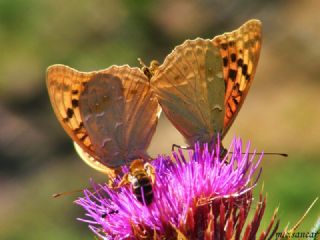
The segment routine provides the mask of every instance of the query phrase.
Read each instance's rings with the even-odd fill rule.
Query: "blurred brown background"
[[[188,39],[199,37],[208,38],[236,28],[252,17],[263,21],[263,48],[254,83],[237,119],[224,140],[226,146],[234,135],[250,140],[257,150],[285,152],[289,154],[289,158],[265,157],[262,164],[263,171],[257,191],[263,183],[268,199],[266,222],[275,208],[280,205],[281,230],[290,222],[291,227],[319,194],[320,146],[320,108],[319,103],[320,77],[320,18],[319,14],[320,2],[315,0],[265,1],[260,0],[200,1],[110,1],[94,0],[90,1],[34,0],[0,0],[0,206],[0,239],[94,239],[84,223],[76,221],[76,217],[83,217],[83,211],[72,203],[77,195],[56,199],[50,197],[52,193],[87,187],[91,176],[97,181],[103,181],[105,177],[91,169],[78,159],[70,140],[58,123],[50,105],[45,84],[45,71],[48,66],[57,63],[66,64],[83,71],[105,68],[113,64],[139,66],[136,59],[140,57],[146,62],[155,59],[162,60],[177,45]],[[150,148],[151,155],[169,152],[172,143],[183,144],[183,139],[163,116]],[[309,231],[319,217],[320,207],[319,202],[300,226],[300,231]]]

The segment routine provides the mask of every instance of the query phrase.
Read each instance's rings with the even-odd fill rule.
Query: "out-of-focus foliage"
[[[211,38],[217,34],[235,29],[251,17],[262,20],[264,33],[262,53],[254,82],[243,108],[225,140],[227,146],[233,135],[238,135],[245,139],[251,139],[258,150],[288,152],[289,158],[264,157],[262,177],[268,197],[267,214],[271,215],[274,208],[280,205],[281,229],[289,222],[293,225],[319,193],[320,150],[319,66],[320,52],[320,18],[318,12],[320,2],[315,0],[271,1],[242,0],[220,1],[128,1],[112,1],[94,0],[90,1],[34,0],[0,0],[0,181],[0,239],[92,239],[91,234],[85,224],[78,222],[74,219],[83,214],[81,209],[72,203],[76,195],[53,200],[50,196],[53,192],[70,190],[86,187],[91,176],[97,181],[103,181],[106,177],[89,168],[79,160],[74,152],[71,142],[58,123],[50,106],[45,85],[45,71],[48,66],[55,63],[66,64],[83,71],[105,68],[113,64],[139,66],[136,58],[140,57],[146,62],[155,59],[162,60],[174,47],[185,40],[198,37]],[[172,143],[183,144],[183,140],[163,116],[150,149],[150,154],[169,152]],[[302,224],[301,231],[309,231],[319,215],[318,203]]]

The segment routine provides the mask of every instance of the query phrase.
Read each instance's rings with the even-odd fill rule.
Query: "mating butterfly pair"
[[[167,117],[185,138],[189,145],[193,145],[196,141],[209,142],[219,134],[222,138],[231,126],[244,100],[252,82],[258,61],[261,47],[261,23],[257,20],[250,20],[234,31],[217,36],[211,40],[198,38],[194,40],[188,40],[174,49],[166,58],[163,64],[159,66],[154,61],[150,68],[132,68],[127,65],[121,66],[112,66],[104,70],[89,72],[81,72],[63,65],[53,65],[47,69],[47,83],[50,99],[57,118],[74,142],[77,151],[82,159],[92,167],[107,174],[112,178],[117,175],[117,169],[124,165],[130,165],[130,172],[124,176],[121,184],[144,181],[146,175],[153,176],[154,172],[152,166],[144,163],[148,157],[146,150],[155,131],[161,108]],[[150,189],[150,181],[147,188]],[[143,178],[134,177],[138,175]]]

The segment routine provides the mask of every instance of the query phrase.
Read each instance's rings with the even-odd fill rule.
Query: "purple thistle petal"
[[[255,151],[251,157],[249,153],[250,141],[243,152],[241,139],[234,138],[225,157],[220,157],[220,139],[216,144],[209,148],[208,144],[195,144],[194,151],[188,151],[187,158],[181,149],[172,153],[172,159],[168,156],[158,156],[151,164],[156,168],[156,180],[153,186],[154,198],[152,203],[147,206],[140,203],[131,192],[130,186],[125,186],[116,190],[110,189],[107,184],[92,184],[94,191],[84,190],[84,196],[74,201],[85,209],[87,217],[77,219],[89,224],[89,228],[98,236],[105,239],[134,239],[135,235],[151,236],[155,233],[159,236],[180,232],[190,237],[193,233],[185,232],[199,227],[201,217],[206,216],[212,223],[218,221],[216,214],[220,212],[211,207],[216,206],[221,207],[223,203],[230,201],[230,204],[241,202],[242,197],[246,198],[251,196],[250,192],[255,185],[257,178],[252,185],[252,177],[258,168],[262,157],[255,163]],[[236,219],[225,219],[224,223],[228,225],[228,234],[232,233],[231,227],[236,226]],[[208,208],[209,212],[199,215],[203,210]],[[217,231],[216,226],[212,225],[209,229]],[[210,216],[210,208],[206,207],[209,203],[213,212]],[[224,214],[230,214],[227,206]],[[193,224],[189,228],[184,224]],[[206,235],[211,236],[210,231]]]

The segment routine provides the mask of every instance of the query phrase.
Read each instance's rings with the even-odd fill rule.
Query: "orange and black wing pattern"
[[[53,65],[47,69],[47,85],[50,98],[54,111],[59,121],[65,130],[75,143],[77,151],[83,160],[84,160],[91,166],[101,171],[105,169],[115,169],[129,162],[138,157],[146,155],[146,150],[155,131],[158,119],[159,109],[157,100],[146,81],[147,77],[142,73],[140,69],[127,66],[112,66],[104,70],[89,72],[81,72],[63,65]],[[95,164],[91,161],[96,161],[100,164]]]
[[[194,40],[187,40],[183,44],[176,47],[166,58],[163,64],[156,70],[154,75],[151,80],[151,84],[157,95],[160,104],[167,117],[185,138],[190,145],[194,144],[196,141],[205,142],[209,142],[218,134],[224,136],[231,125],[242,104],[251,84],[258,60],[261,46],[261,23],[257,20],[250,20],[235,31],[218,36],[211,40],[198,38]]]
[[[223,74],[226,86],[225,99],[225,109],[226,109],[224,121],[224,130],[222,134],[224,136],[232,124],[240,109],[248,92],[254,78],[260,54],[261,47],[262,33],[261,22],[258,20],[249,20],[238,29],[232,32],[217,36],[213,40],[214,44],[219,47],[223,63]]]

